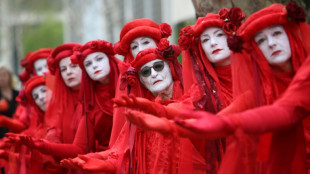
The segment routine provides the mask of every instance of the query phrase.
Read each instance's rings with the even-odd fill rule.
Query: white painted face
[[[272,65],[277,66],[281,66],[289,61],[291,57],[291,50],[289,40],[287,35],[284,29],[281,25],[277,25],[269,27],[268,27],[264,29],[257,33],[254,37],[254,39],[257,45],[271,66]]]
[[[205,54],[210,62],[215,66],[222,66],[229,65],[230,63],[230,58],[229,60],[230,53],[230,49],[228,48],[227,41],[227,36],[226,34],[221,28],[217,27],[210,27],[206,29],[205,29],[203,33],[200,36],[201,44]]]
[[[171,71],[169,66],[167,62],[164,61],[159,59],[155,59],[143,65],[139,71],[139,78],[142,84],[155,96],[156,96],[160,93],[164,93],[173,83],[173,81]]]
[[[66,86],[73,89],[78,89],[81,81],[81,77],[82,71],[78,65],[76,64],[72,64],[70,58],[71,57],[68,57],[64,58],[59,61],[59,65],[61,76]]]
[[[96,52],[89,54],[85,59],[83,63],[87,73],[90,78],[95,81],[98,81],[102,83],[106,83],[109,79],[110,67],[109,60],[108,56],[104,53],[100,52]]]
[[[143,50],[147,48],[156,47],[156,43],[155,42],[152,38],[148,37],[139,37],[135,39],[131,42],[130,46],[131,52],[134,58],[135,58],[138,53]]]
[[[40,85],[36,87],[32,90],[32,97],[38,107],[43,111],[47,110],[46,109],[47,102],[46,97],[46,86],[44,85]]]
[[[42,75],[46,72],[48,72],[47,63],[47,62],[46,58],[41,58],[43,59],[39,59],[34,62],[34,68],[37,76],[38,75]]]

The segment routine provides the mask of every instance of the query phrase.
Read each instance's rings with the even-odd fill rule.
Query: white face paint
[[[138,53],[143,50],[147,48],[156,47],[156,43],[155,42],[152,38],[148,37],[139,37],[135,39],[131,42],[130,46],[131,52],[134,58],[135,58]]]
[[[85,68],[88,75],[92,80],[101,82],[102,83],[108,83],[110,70],[109,58],[108,57],[105,53],[99,52],[95,52],[90,54],[89,54],[85,59],[83,63]]]
[[[171,71],[169,66],[167,62],[164,61],[159,59],[155,59],[143,65],[139,71],[139,78],[142,84],[155,96],[156,96],[161,93],[165,93],[173,83],[173,81]],[[164,63],[160,65],[156,63],[159,62]],[[162,66],[163,65],[162,69],[160,66]],[[142,75],[144,74],[145,76]]]
[[[48,72],[47,63],[47,62],[46,58],[41,58],[43,59],[39,59],[34,62],[34,68],[37,76],[38,75],[42,75],[46,72]]]
[[[81,81],[81,77],[82,71],[78,65],[76,63],[75,65],[71,63],[70,57],[66,57],[66,58],[61,59],[59,63],[60,72],[63,80],[66,86],[74,89],[78,89]]]
[[[216,66],[222,66],[229,65],[230,61],[229,57],[230,55],[230,51],[227,44],[227,36],[226,34],[221,28],[217,27],[210,27],[206,29],[205,29],[203,33],[200,36],[201,44],[205,54],[210,62]]]
[[[44,85],[40,85],[36,87],[32,90],[32,97],[38,107],[43,111],[47,110],[46,109],[47,102],[46,97],[46,86]]]
[[[289,61],[291,57],[291,52],[289,40],[287,35],[283,27],[279,25],[275,25],[275,26],[268,27],[264,29],[257,33],[254,37],[254,39],[257,45],[269,63],[271,65],[278,66],[282,66],[285,64],[290,63]]]

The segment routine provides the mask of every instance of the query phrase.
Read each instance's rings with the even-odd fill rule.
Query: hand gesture
[[[32,149],[40,149],[43,145],[44,141],[43,143],[43,140],[39,139],[41,140],[34,139],[33,137],[24,135],[21,135],[20,138],[20,142],[28,147]]]
[[[187,129],[196,133],[199,133],[208,134],[213,137],[220,137],[224,135],[222,134],[226,134],[233,131],[235,129],[231,123],[229,117],[223,116],[218,116],[207,112],[201,111],[189,111],[182,113],[182,118],[189,118],[187,119],[175,118],[175,123]]]
[[[155,131],[165,134],[170,133],[170,124],[174,124],[170,122],[165,118],[160,118],[153,115],[144,113],[139,111],[129,110],[125,115],[130,121],[142,129],[146,130]]]

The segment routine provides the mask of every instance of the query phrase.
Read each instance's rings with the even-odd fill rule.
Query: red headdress
[[[124,61],[124,62],[128,63],[132,61],[133,59],[132,55],[130,51],[130,43],[135,39],[139,37],[149,37],[154,39],[157,44],[161,38],[166,38],[170,36],[172,32],[171,27],[167,23],[163,23],[159,25],[155,22],[149,19],[143,18],[141,19],[136,19],[131,21],[124,26],[120,34],[120,41],[118,42],[114,45],[116,53],[125,56]]]
[[[61,75],[59,63],[61,59],[72,56],[74,52],[74,49],[81,47],[82,45],[78,43],[65,43],[55,48],[52,52],[47,59],[48,68],[50,73],[55,76],[55,81],[58,83],[54,83],[53,91],[53,95],[46,113],[45,119],[47,124],[48,123],[50,128],[55,127],[62,131],[62,137],[61,142],[66,143],[72,143],[75,133],[75,129],[77,125],[78,119],[74,114],[78,101],[78,90],[74,90],[66,86]],[[71,126],[67,124],[71,122]]]
[[[235,36],[228,38],[228,45],[235,53],[231,56],[232,62],[233,81],[238,81],[238,83],[234,83],[234,95],[238,96],[250,89],[254,90],[256,99],[255,103],[259,105],[272,103],[284,89],[278,89],[276,83],[283,77],[283,73],[279,76],[272,70],[263,54],[258,47],[253,38],[256,33],[267,27],[275,25],[282,25],[285,30],[289,40],[292,54],[291,59],[294,74],[296,72],[306,58],[307,54],[306,52],[309,46],[310,37],[305,32],[309,26],[305,22],[305,13],[301,7],[297,6],[295,2],[290,2],[286,7],[281,4],[274,4],[257,12],[250,15],[244,24],[240,27]],[[292,79],[290,78],[284,83],[287,83]],[[244,85],[245,84],[252,85],[252,87]],[[242,78],[240,78],[240,74],[242,74]],[[254,81],[254,83],[248,83]]]
[[[93,40],[95,41],[90,41],[81,47],[75,50],[75,51],[72,57],[71,55],[71,60],[73,64],[79,64],[79,65],[82,70],[82,78],[80,92],[80,96],[82,97],[83,96],[85,101],[84,101],[87,107],[86,106],[87,111],[90,108],[94,107],[95,98],[94,94],[95,96],[94,86],[96,82],[90,79],[86,71],[83,63],[86,57],[90,54],[96,52],[100,52],[104,53],[108,56],[111,70],[109,76],[110,81],[109,82],[110,87],[115,90],[116,85],[118,76],[119,74],[118,66],[117,66],[120,61],[116,58],[114,56],[114,52],[113,47],[111,43],[103,40]],[[113,108],[109,108],[110,111]],[[113,95],[114,97],[114,93],[113,91]]]
[[[245,15],[239,7],[234,7],[229,10],[225,8],[221,9],[217,14],[209,13],[204,17],[199,17],[194,26],[187,26],[181,29],[178,40],[180,47],[184,50],[182,56],[184,85],[185,91],[189,90],[193,83],[199,83],[206,95],[200,101],[196,103],[196,107],[201,109],[203,108],[211,112],[217,112],[221,109],[223,105],[226,106],[231,102],[231,82],[230,65],[223,67],[219,67],[215,68],[207,58],[201,45],[200,36],[208,27],[220,27],[228,36],[234,34],[240,26]],[[212,99],[212,103],[206,101]]]
[[[135,91],[130,92],[136,94],[134,95],[139,95],[139,94],[143,96],[146,95],[150,97],[149,93],[145,88],[141,88],[140,82],[139,84],[138,81],[138,73],[141,67],[142,66],[147,63],[153,60],[158,59],[164,60],[167,61],[171,70],[172,76],[174,81],[178,81],[182,84],[182,77],[181,66],[177,59],[177,57],[180,53],[181,52],[180,48],[176,45],[172,44],[173,45],[170,45],[168,40],[164,38],[160,40],[160,41],[157,48],[150,48],[140,51],[134,60],[130,63],[132,67],[131,67],[122,75],[122,79],[124,79],[121,83],[124,83],[124,80],[126,79],[129,86],[133,87]],[[139,92],[135,90],[139,89],[143,91]]]
[[[29,57],[27,57],[28,62],[25,68],[26,68],[26,69],[30,74],[34,74],[35,76],[34,63],[35,61],[39,59],[45,59],[49,56],[52,51],[52,49],[48,48],[42,48],[40,49],[35,51],[31,53]]]
[[[293,76],[307,57],[306,48],[309,47],[309,34],[305,33],[307,27],[309,32],[309,26],[304,23],[305,19],[305,15],[302,9],[295,2],[291,2],[286,6],[279,4],[274,4],[250,15],[238,30],[235,35],[228,38],[228,45],[234,53],[231,56],[231,60],[233,83],[233,90],[234,98],[239,107],[240,111],[254,107],[273,103],[286,88],[291,80]],[[295,154],[295,148],[287,149],[278,147],[285,143],[287,148],[294,146],[300,153],[302,148],[297,146],[302,145],[299,136],[295,135],[293,141],[287,134],[288,131],[283,133],[278,132],[272,135],[273,139],[271,144],[271,134],[261,136],[259,143],[256,135],[245,136],[240,131],[238,138],[244,139],[237,142],[241,142],[235,150],[243,152],[239,154],[247,154],[246,149],[251,149],[251,155],[241,157],[247,164],[252,163],[257,161],[264,162],[268,159],[272,165],[268,166],[268,170],[276,169],[277,173],[284,166],[287,168],[291,167],[289,159],[293,159],[292,154],[300,157],[303,155]],[[255,34],[263,29],[275,25],[282,25],[288,37],[292,54],[291,55],[292,71],[286,72],[278,72],[271,67],[261,51],[258,47],[254,40]],[[230,172],[231,163],[227,161],[227,164],[222,166],[225,169]],[[276,163],[286,161],[286,164],[280,165]],[[297,132],[295,129],[289,134],[293,135]],[[247,148],[239,148],[245,146],[241,143],[246,143]],[[239,164],[240,169],[244,167],[244,164]],[[286,149],[294,153],[287,154]],[[279,159],[279,155],[283,155],[283,159]],[[255,154],[255,148],[257,148],[257,154]],[[234,152],[235,159],[237,152]],[[304,163],[299,161],[299,164]],[[262,166],[263,162],[259,165]],[[273,147],[276,143],[277,145]]]
[[[44,115],[44,111],[41,110],[36,104],[32,96],[32,90],[36,87],[40,85],[45,85],[45,77],[41,76],[35,76],[31,78],[26,82],[25,87],[25,94],[27,98],[27,102],[28,100],[29,102],[36,110],[39,116],[43,116],[39,118],[42,118]]]

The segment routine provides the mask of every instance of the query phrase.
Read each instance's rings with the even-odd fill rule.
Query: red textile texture
[[[218,14],[209,13],[204,17],[200,17],[194,25],[183,28],[180,33],[180,37],[178,41],[180,46],[183,50],[182,58],[183,66],[183,71],[184,87],[185,91],[189,90],[192,84],[196,83],[199,84],[204,92],[204,97],[199,101],[195,103],[196,110],[197,109],[205,110],[214,113],[216,113],[222,110],[232,102],[232,84],[231,69],[230,65],[219,67],[214,67],[205,54],[201,44],[200,36],[208,27],[220,27],[228,35],[234,34],[239,26],[240,26],[245,16],[239,7],[235,7],[229,10],[224,8],[220,10]],[[207,170],[210,173],[216,173],[225,147],[225,140],[222,139],[215,140],[201,141],[193,140],[194,143],[206,160],[209,166]],[[234,25],[233,29],[228,30],[225,26]],[[235,12],[238,12],[237,18],[234,18]]]
[[[235,106],[236,110],[241,111],[259,106],[271,104],[278,98],[279,98],[289,84],[292,78],[307,57],[305,49],[310,40],[300,37],[306,34],[301,34],[301,27],[300,23],[293,20],[289,20],[285,6],[280,4],[274,4],[270,6],[250,15],[246,21],[239,29],[235,35],[242,37],[243,43],[241,52],[234,52],[231,56],[232,75],[234,100],[238,100],[239,104]],[[296,151],[298,146],[303,144],[303,136],[297,136],[303,131],[299,126],[288,131],[278,132],[270,134],[266,134],[259,136],[256,134],[248,134],[238,130],[235,135],[236,143],[234,147],[227,148],[227,153],[221,168],[221,173],[235,173],[247,173],[259,171],[263,173],[270,173],[270,171],[281,173],[280,165],[273,165],[281,161],[283,166],[287,166],[287,169],[294,173],[300,172],[296,164],[303,163],[302,154],[302,150]],[[254,41],[253,37],[256,33],[265,28],[274,25],[282,25],[288,36],[292,54],[291,59],[292,67],[292,71],[281,73],[271,67]],[[239,163],[234,166],[226,159],[230,159],[232,154],[237,158],[243,159],[243,163]],[[238,156],[235,153],[242,151],[247,150]],[[249,165],[247,169],[240,166]],[[287,148],[279,148],[285,144]],[[286,154],[285,160],[281,157]],[[295,160],[294,156],[301,157]],[[240,169],[235,171],[231,168]]]
[[[49,56],[52,51],[52,49],[50,48],[42,48],[40,49],[35,51],[30,54],[31,55],[27,57],[27,59],[28,63],[25,66],[25,68],[29,74],[31,74],[35,75],[35,73],[34,66],[33,66],[35,61],[39,59],[45,59]]]
[[[117,169],[116,173],[130,173],[128,172],[137,173],[204,173],[206,168],[204,161],[200,155],[192,144],[189,139],[180,138],[172,135],[163,135],[157,132],[145,131],[139,129],[134,125],[126,121],[120,134],[114,145],[110,150],[109,157],[109,161],[113,163]],[[157,59],[161,59],[168,62],[174,80],[173,89],[173,94],[171,99],[167,101],[161,101],[160,97],[156,98],[161,104],[166,105],[173,102],[182,102],[179,100],[183,94],[183,87],[180,79],[180,64],[176,61],[177,57],[180,52],[177,46],[167,44],[167,41],[162,39],[159,44],[159,48],[151,48],[141,51],[137,56],[135,60],[131,63],[132,67],[127,69],[126,74],[131,77],[126,79],[131,82],[131,90],[135,95],[140,94],[147,99],[154,100],[156,96],[154,96],[148,91],[143,86],[139,81],[137,72],[139,71],[141,66],[150,61]],[[184,106],[189,104],[192,108],[192,102],[187,101],[188,97],[182,99]],[[136,80],[131,79],[136,77]],[[132,73],[133,70],[136,73]]]
[[[89,41],[84,45],[82,47],[76,48],[71,60],[75,64],[79,64],[82,70],[82,78],[79,96],[80,98],[80,102],[83,103],[83,108],[79,110],[79,116],[76,118],[81,118],[78,124],[74,139],[72,144],[44,143],[43,147],[40,150],[45,153],[50,154],[61,159],[66,158],[75,157],[79,154],[84,154],[88,152],[100,151],[108,148],[111,131],[112,127],[113,111],[112,103],[111,99],[114,97],[116,84],[118,78],[119,72],[117,65],[119,61],[114,56],[113,48],[111,43],[101,40]],[[91,80],[87,74],[83,64],[84,59],[90,54],[96,52],[103,52],[108,56],[110,65],[109,84],[100,84],[99,82]]]
[[[79,112],[82,112],[82,107],[79,103],[78,96],[78,90],[73,90],[66,86],[61,76],[59,65],[60,60],[64,58],[72,56],[75,48],[83,45],[76,43],[66,43],[61,45],[54,49],[50,55],[47,60],[49,70],[51,74],[55,76],[55,81],[58,83],[54,83],[53,91],[53,95],[50,102],[46,112],[45,119],[48,124],[49,130],[46,138],[50,141],[55,142],[68,143],[72,143],[74,138],[78,123],[79,119]]]
[[[114,49],[116,53],[124,56],[124,63],[128,63],[134,60],[130,50],[130,45],[133,40],[139,37],[149,37],[153,39],[154,39],[155,43],[158,43],[161,38],[166,38],[170,36],[172,32],[170,25],[166,24],[167,23],[158,24],[155,22],[149,19],[143,18],[139,19],[136,19],[129,22],[123,27],[120,33],[120,41],[118,42],[114,45],[115,49]]]
[[[119,63],[119,67],[121,76],[119,77],[115,94],[115,97],[119,97],[119,96],[128,94],[130,91],[138,96],[142,96],[140,87],[129,87],[130,89],[127,88],[127,83],[122,81],[126,81],[127,75],[125,73],[130,66],[130,62],[134,60],[133,56],[131,52],[130,45],[133,40],[139,37],[149,37],[153,39],[157,45],[161,38],[167,38],[171,35],[172,31],[170,26],[166,23],[158,24],[150,19],[143,18],[137,19],[131,21],[124,25],[120,34],[120,40],[114,45],[114,49],[115,53],[119,54],[124,56],[124,62]],[[113,125],[113,129],[111,135],[111,147],[119,135],[119,134],[125,122],[125,117],[123,116],[124,110],[123,108],[117,108],[114,110]]]

